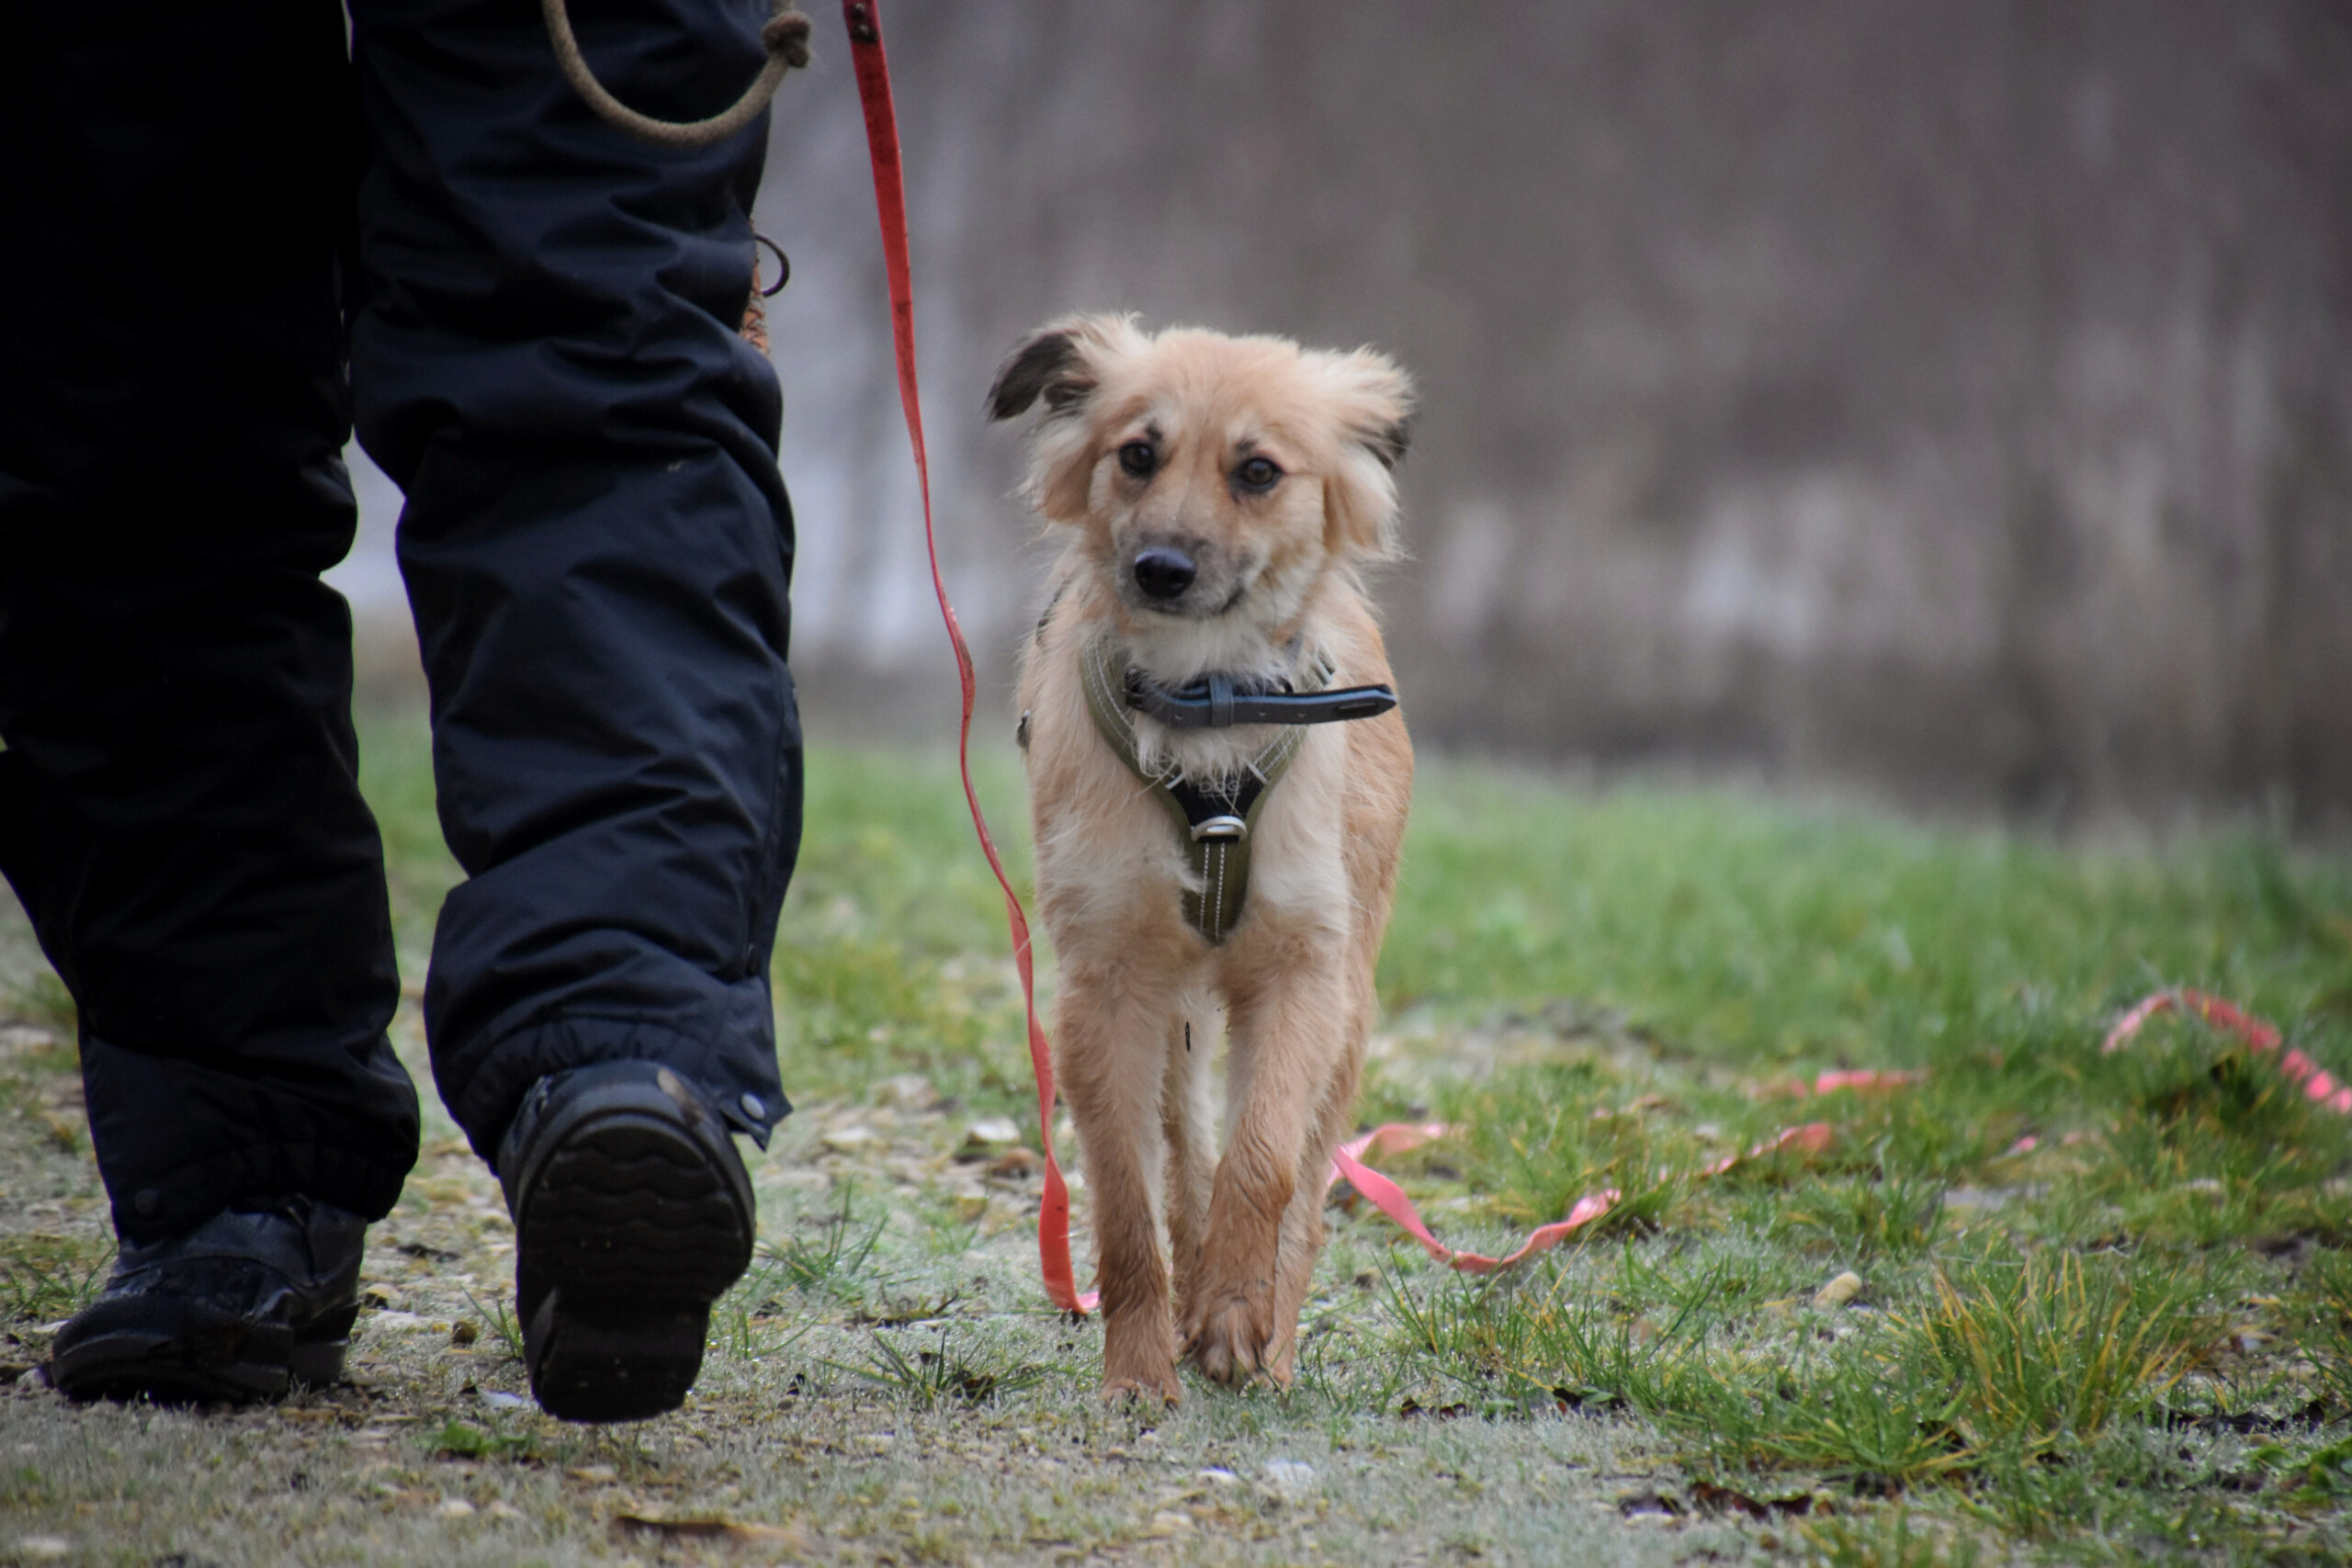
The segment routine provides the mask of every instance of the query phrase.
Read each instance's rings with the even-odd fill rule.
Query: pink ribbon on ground
[[[1793,1147],[1805,1154],[1817,1154],[1826,1147],[1834,1136],[1834,1130],[1828,1122],[1817,1122],[1785,1129],[1751,1147],[1745,1155],[1733,1154],[1702,1168],[1700,1175],[1709,1177],[1719,1175],[1742,1163]]]
[[[2005,1153],[2005,1158],[2030,1152],[2040,1146],[2042,1140],[2037,1134],[2026,1134],[2018,1138]],[[2091,1140],[2096,1135],[2088,1132],[2077,1130],[2065,1134],[2061,1140],[2062,1146],[2073,1146]]]
[[[1919,1072],[1876,1069],[1829,1070],[1820,1073],[1810,1085],[1802,1080],[1791,1079],[1770,1085],[1758,1092],[1758,1097],[1781,1096],[1799,1099],[1826,1095],[1842,1090],[1892,1089],[1909,1086],[1926,1075]]]
[[[2207,1023],[2235,1035],[2257,1055],[2278,1052],[2284,1038],[2278,1028],[2245,1011],[2225,999],[2198,990],[2182,988],[2155,992],[2133,1007],[2112,1028],[2102,1043],[2102,1054],[2111,1054],[2122,1048],[2154,1016],[2169,1011],[2190,1011]],[[2308,1099],[2339,1113],[2352,1114],[2352,1088],[2346,1087],[2299,1049],[2288,1048],[2278,1059],[2278,1070],[2301,1087]]]

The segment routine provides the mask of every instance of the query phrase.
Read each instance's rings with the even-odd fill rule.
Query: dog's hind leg
[[[1098,1278],[1105,1330],[1102,1391],[1106,1398],[1131,1393],[1173,1404],[1180,1398],[1173,1319],[1152,1190],[1165,1157],[1161,1124],[1164,1070],[1171,998],[1106,967],[1086,964],[1066,971],[1057,1009],[1057,1062],[1080,1138],[1097,1245]]]
[[[1175,1285],[1175,1310],[1180,1322],[1186,1313],[1204,1237],[1217,1154],[1211,1065],[1218,1023],[1214,1008],[1204,1002],[1186,1006],[1171,1026],[1161,1109],[1168,1156],[1163,1190]]]

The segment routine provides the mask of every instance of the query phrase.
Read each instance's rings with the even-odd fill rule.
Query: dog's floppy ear
[[[1078,412],[1098,387],[1103,364],[1117,352],[1136,346],[1142,338],[1131,315],[1073,315],[1050,322],[1021,342],[1000,368],[986,400],[989,419],[999,422],[1019,416],[1042,398],[1047,420]]]
[[[1075,324],[1057,323],[1035,333],[1019,344],[1000,368],[988,395],[987,411],[991,421],[1005,421],[1025,412],[1042,396],[1050,413],[1067,412],[1093,390],[1096,383],[1087,366]]]
[[[1359,438],[1385,468],[1393,468],[1405,456],[1409,445],[1411,416],[1409,407],[1395,419],[1374,429],[1359,433]]]
[[[1366,347],[1348,354],[1316,353],[1308,357],[1344,441],[1340,461],[1326,485],[1327,547],[1374,559],[1394,554],[1396,547],[1397,500],[1392,470],[1407,451],[1415,397],[1409,378],[1385,356]]]
[[[1001,367],[989,394],[987,410],[991,420],[1012,420],[1042,400],[1045,412],[1031,438],[1029,471],[1022,491],[1043,516],[1052,521],[1075,523],[1085,514],[1098,434],[1084,415],[1107,370],[1147,343],[1131,317],[1110,315],[1070,316],[1048,324],[1022,342]]]

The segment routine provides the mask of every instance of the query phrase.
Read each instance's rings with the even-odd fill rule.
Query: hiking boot
[[[755,1207],[749,1179],[725,1124],[699,1089],[665,1066],[636,1060],[603,1063],[544,1077],[530,1090],[501,1144],[497,1166],[517,1235],[516,1293],[532,1393],[545,1411],[566,1420],[593,1422],[640,1419],[678,1408],[699,1371],[712,1303],[744,1272],[752,1253]]]
[[[101,1296],[61,1328],[51,1346],[49,1377],[54,1386],[74,1400],[152,1398],[160,1403],[245,1402],[279,1399],[293,1383],[326,1385],[340,1378],[354,1317],[366,1222],[353,1213],[297,1195],[262,1207],[224,1210],[183,1236],[145,1246],[123,1246]]]

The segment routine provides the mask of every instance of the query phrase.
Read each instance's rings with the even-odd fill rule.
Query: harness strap
[[[1212,945],[1220,944],[1240,919],[1248,891],[1251,839],[1262,803],[1295,760],[1304,740],[1299,728],[1285,727],[1233,777],[1204,785],[1173,773],[1148,773],[1142,765],[1132,718],[1139,676],[1112,638],[1098,638],[1084,653],[1081,674],[1091,716],[1102,739],[1168,811],[1199,886],[1182,893],[1184,919]],[[1301,682],[1312,693],[1330,679],[1329,666],[1317,658]],[[1226,681],[1227,703],[1233,702],[1229,677],[1215,677]]]

